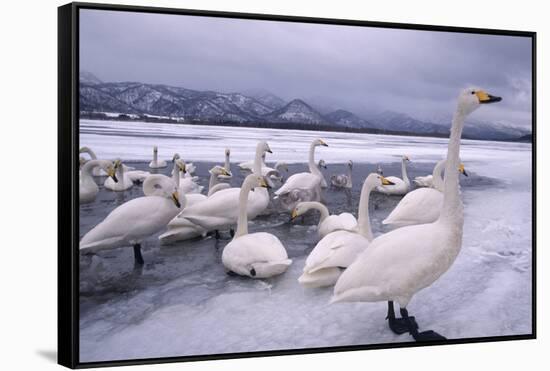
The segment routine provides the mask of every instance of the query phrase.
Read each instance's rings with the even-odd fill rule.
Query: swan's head
[[[291,220],[293,220],[309,211],[310,209],[310,203],[306,202],[299,202],[292,211],[291,214]]]
[[[272,152],[267,142],[263,141],[262,141],[257,144],[257,150],[261,151],[264,155],[267,151],[268,153],[272,153]]]
[[[184,161],[180,159],[176,159],[175,162],[176,166],[178,170],[185,174],[186,172],[186,165]]]
[[[377,167],[377,168],[376,172],[380,175],[383,175],[383,168],[382,170],[380,163]]]
[[[318,163],[318,166],[321,168],[327,169],[327,166],[324,160],[322,159],[320,159]]]
[[[247,187],[253,191],[255,187],[269,188],[271,188],[270,187],[266,181],[263,176],[253,174],[249,174],[245,179],[243,183],[243,187]]]
[[[315,146],[323,146],[328,147],[328,144],[324,141],[321,139],[316,139],[311,143]]]
[[[493,96],[489,94],[485,91],[479,88],[471,87],[473,88],[464,89],[460,94],[458,98],[458,109],[462,112],[467,115],[471,113],[476,110],[479,106],[483,104],[487,104],[501,101],[503,99],[501,97]]]
[[[231,149],[227,148],[225,150],[225,156],[230,156],[230,150]]]
[[[172,161],[175,162],[177,160],[181,158],[179,154],[180,153],[175,153],[173,156]]]
[[[110,161],[102,161],[102,163],[100,167],[106,172],[108,176],[112,178],[115,183],[118,183],[118,179],[116,175],[117,169],[116,162],[114,163]]]
[[[468,176],[467,172],[466,172],[464,164],[461,163],[459,166],[459,172],[465,176]]]
[[[406,162],[410,162],[411,161],[409,157],[407,155],[403,155],[402,160]]]
[[[381,186],[394,185],[394,183],[390,181],[381,175],[377,173],[372,173],[367,176],[367,177],[365,181],[365,185],[370,189],[373,189],[377,187],[377,186]]]
[[[209,173],[216,176],[222,175],[227,176],[231,176],[231,173],[229,172],[223,167],[216,165],[211,170],[210,168]]]
[[[153,148],[153,152],[156,153],[158,152],[158,147],[155,145]]]
[[[288,166],[286,162],[280,161],[282,162],[277,162],[277,164],[275,166],[275,170],[280,171],[278,172],[283,171],[287,172],[289,171]]]
[[[166,198],[172,200],[177,208],[181,208],[180,196],[175,182],[170,178],[164,175],[160,174],[154,174],[147,177],[144,182],[143,185],[144,194],[147,196],[158,196]]]
[[[353,167],[353,163],[352,160],[349,160],[348,162],[348,166],[350,169],[350,171]]]

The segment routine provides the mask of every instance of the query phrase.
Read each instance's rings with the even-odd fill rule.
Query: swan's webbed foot
[[[414,316],[411,316],[406,319],[404,318],[396,318],[394,310],[393,302],[388,300],[388,313],[386,318],[388,321],[389,328],[396,334],[400,335],[409,332],[409,327],[410,327],[409,323],[412,323],[412,326],[418,329],[418,324],[417,324]]]
[[[136,244],[133,246],[135,263],[137,265],[142,265],[144,264],[144,260],[142,256],[141,250],[141,246],[140,244]]]
[[[408,327],[409,327],[408,331],[413,337],[417,342],[441,341],[446,340],[445,337],[431,330],[424,331],[422,332],[418,332],[418,326],[415,321],[414,323],[410,319],[413,317],[409,317],[408,312],[406,308],[400,308],[402,319],[408,320]]]

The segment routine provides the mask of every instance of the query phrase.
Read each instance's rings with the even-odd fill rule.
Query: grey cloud
[[[299,97],[318,105],[326,104],[360,113],[387,109],[419,116],[439,115],[450,112],[455,97],[460,89],[472,85],[479,86],[505,98],[500,106],[480,113],[480,117],[530,126],[531,110],[531,39],[518,37],[403,30],[280,22],[85,10],[81,12],[80,45],[81,68],[92,72],[105,81],[137,81],[230,92],[260,88],[268,90],[288,100]]]

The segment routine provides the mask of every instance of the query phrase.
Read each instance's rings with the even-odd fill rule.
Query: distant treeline
[[[104,113],[92,112],[80,112],[80,118],[83,119],[145,122],[154,123],[165,123],[232,127],[266,128],[271,129],[287,129],[313,131],[344,132],[349,133],[362,133],[421,137],[429,137],[448,138],[449,133],[417,133],[370,128],[354,128],[339,126],[316,124],[290,123],[290,122],[279,123],[275,122],[241,122],[218,120],[204,121],[196,120],[155,117],[144,115],[135,116],[135,115],[120,114],[117,116],[109,116]],[[509,141],[532,142],[532,135],[527,135],[515,140],[500,140],[503,141]],[[463,134],[463,139],[484,140],[484,139],[475,138]]]

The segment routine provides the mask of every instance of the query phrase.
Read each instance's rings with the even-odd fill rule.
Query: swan
[[[267,278],[284,273],[291,264],[293,260],[289,259],[285,248],[277,237],[272,234],[264,232],[260,232],[249,234],[248,229],[247,203],[249,200],[249,194],[251,190],[256,190],[260,187],[268,187],[263,177],[253,173],[246,177],[239,191],[239,197],[237,229],[233,239],[225,247],[222,254],[222,262],[228,271],[244,276],[248,276],[254,278]]]
[[[461,249],[464,219],[457,168],[458,168],[461,136],[466,116],[473,112],[481,105],[501,101],[500,97],[491,96],[481,89],[466,89],[459,94],[456,112],[453,117],[446,159],[443,200],[443,204],[439,218],[433,223],[408,226],[396,229],[373,240],[370,245],[344,272],[337,281],[331,302],[369,302],[388,301],[388,314],[389,326],[392,331],[398,334],[409,332],[416,341],[431,341],[446,340],[443,336],[431,330],[419,332],[417,322],[408,314],[407,305],[416,293],[432,284],[451,267]],[[399,304],[401,318],[396,318],[393,305],[394,300]]]
[[[112,249],[127,246],[133,246],[135,263],[141,266],[144,262],[141,252],[141,244],[144,239],[162,230],[181,210],[181,204],[175,183],[168,177],[158,174],[147,177],[143,184],[144,197],[135,198],[117,207],[101,222],[83,236],[80,242],[80,253],[87,253],[105,249]]]
[[[160,237],[166,242],[172,242],[204,235],[208,231],[212,231],[226,228],[230,228],[237,223],[239,202],[240,188],[234,187],[220,190],[214,193],[205,200],[201,202],[185,208],[178,216],[168,224],[168,231]],[[247,205],[248,215],[249,220],[254,218],[266,209],[269,203],[269,194],[265,188],[260,187],[249,193]],[[271,153],[271,150],[266,142],[258,142],[256,149],[256,156],[255,175],[259,175],[262,154],[266,152]]]
[[[124,191],[129,189],[133,186],[133,182],[130,178],[126,176],[126,171],[125,173],[124,167],[120,159],[116,159],[114,164],[116,171],[117,182],[115,182],[113,178],[110,177],[105,179],[104,183],[104,187],[112,191]]]
[[[219,175],[219,179],[228,180],[230,180],[232,177],[230,159],[230,150],[231,149],[227,148],[225,150],[225,160],[224,165],[223,167],[228,174],[229,175]]]
[[[376,173],[380,174],[378,175],[383,175],[383,170],[380,164],[378,164],[377,167]]]
[[[79,153],[81,154],[86,153],[89,155],[91,160],[96,160],[98,159],[95,153],[90,147],[84,146],[79,149]],[[92,171],[92,175],[95,176],[107,176],[107,173],[100,167],[95,167]],[[83,158],[85,157],[80,157],[80,163],[82,167],[86,162],[90,161]]]
[[[406,166],[406,162],[410,162],[409,156],[402,156],[402,179],[398,178],[399,177],[391,176],[386,178],[395,185],[389,186],[380,186],[376,188],[377,192],[389,195],[404,195],[409,191],[410,187],[410,182],[407,173]]]
[[[324,178],[320,170],[315,163],[314,158],[314,154],[316,146],[329,146],[322,139],[316,139],[310,144],[308,166],[309,164],[309,172],[305,172],[294,174],[288,178],[284,184],[275,192],[276,198],[280,199],[283,207],[290,211],[295,207],[298,202],[303,201],[320,201],[321,195],[321,184]]]
[[[248,161],[239,163],[238,165],[241,170],[243,170],[253,172],[255,166],[256,160],[255,159]],[[264,153],[261,158],[261,168],[267,167],[266,163],[265,162],[265,153]]]
[[[373,238],[368,210],[370,194],[375,187],[383,184],[391,185],[391,182],[376,173],[368,174],[362,187],[358,212],[359,216],[355,229],[353,231],[347,230],[339,230],[328,234],[319,241],[307,258],[303,273],[297,281],[305,287],[320,287],[333,285],[337,280],[343,270],[352,263],[359,254],[369,245]]]
[[[194,177],[193,175],[196,170],[196,166],[192,163],[186,162],[186,172],[181,174],[180,175],[181,178],[185,178],[188,177],[193,178],[194,181],[198,180],[198,177]],[[175,153],[172,158],[172,162],[174,162],[178,159],[181,159],[179,153]]]
[[[153,160],[149,163],[149,167],[153,169],[163,168],[167,167],[167,165],[166,161],[162,160],[158,160],[158,147],[155,145],[153,148]]]
[[[349,159],[348,166],[348,174],[344,174],[336,175],[331,176],[331,183],[334,187],[351,189],[352,187],[352,176],[353,162]]]
[[[324,237],[328,234],[337,230],[353,230],[357,225],[357,219],[350,213],[345,212],[338,215],[330,215],[327,207],[323,203],[313,201],[311,202],[301,202],[296,205],[292,212],[291,217],[292,220],[296,219],[297,217],[306,213],[310,210],[318,210],[320,213],[320,220],[318,226],[318,233],[320,238]]]
[[[133,183],[143,183],[144,181],[151,173],[146,171],[138,170],[134,170],[126,171],[127,167],[123,164],[123,168],[125,168],[125,176],[130,179]]]
[[[281,180],[282,178],[282,173],[284,172],[288,172],[288,166],[286,162],[282,161],[277,161],[272,169],[272,167],[265,166],[261,168],[261,172],[262,176],[272,178],[270,179],[277,180]]]
[[[219,166],[215,166],[209,170],[210,176],[208,190],[208,197],[220,190],[230,188],[230,184],[226,183],[220,183],[218,180],[219,178],[224,177],[227,179],[232,177],[232,174],[224,167]]]
[[[436,165],[433,172],[433,182],[434,188],[419,188],[405,195],[396,206],[386,219],[382,221],[382,224],[400,226],[430,223],[436,221],[439,216],[441,208],[443,204],[443,180],[441,176],[442,169],[443,169],[447,160],[441,160]],[[468,176],[463,164],[460,164],[458,171],[465,176]]]
[[[191,196],[187,198],[189,203],[187,207],[194,203],[193,199],[197,199],[204,195],[200,195],[204,188],[204,187],[196,183],[197,177],[190,177],[186,176],[187,170],[188,165],[183,161],[177,153],[173,156],[173,164],[172,177],[173,181],[177,184],[179,193],[189,195],[193,194],[197,194],[201,196],[195,198]]]
[[[115,173],[116,170],[114,165],[111,161],[105,160],[89,160],[83,166],[80,174],[79,183],[79,201],[81,204],[85,203],[89,203],[94,201],[99,190],[98,186],[95,182],[92,175],[94,168],[99,167],[103,169],[116,183],[118,180]]]

